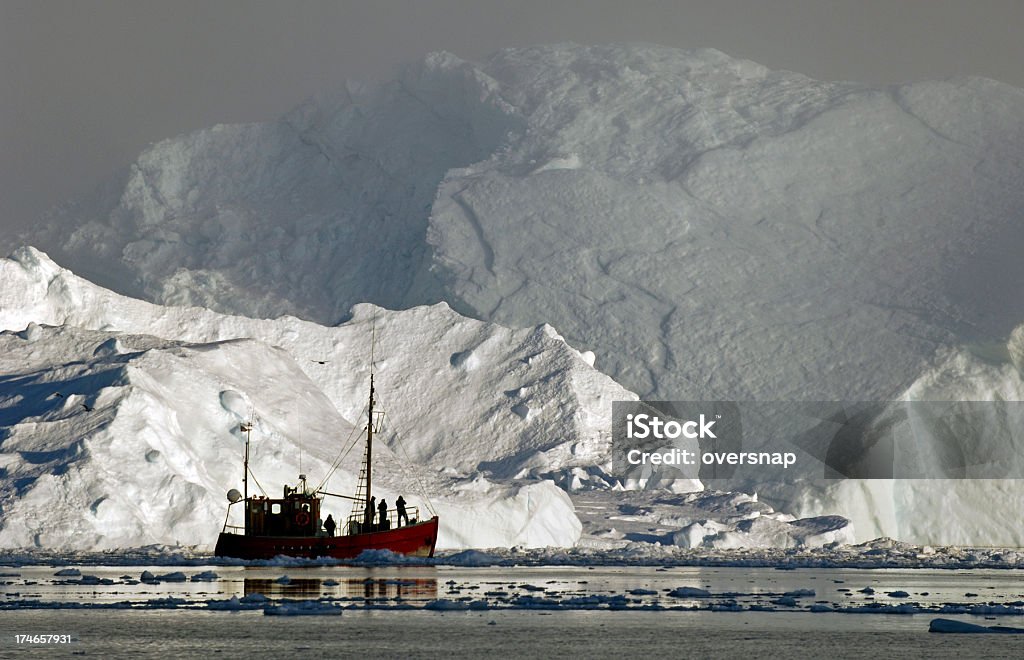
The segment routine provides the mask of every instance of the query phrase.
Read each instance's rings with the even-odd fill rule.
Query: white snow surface
[[[324,474],[365,413],[371,326],[375,323],[378,400],[390,421],[375,452],[377,494],[392,503],[400,492],[413,504],[423,505],[413,491],[422,482],[442,519],[439,548],[571,545],[579,539],[580,525],[567,495],[547,479],[579,466],[598,470],[609,461],[610,401],[636,397],[593,368],[548,326],[515,330],[461,317],[443,304],[397,312],[361,305],[348,323],[331,329],[292,317],[264,320],[226,316],[198,308],[163,307],[113,294],[74,275],[30,247],[0,261],[0,368],[5,386],[0,390],[0,456],[4,488],[1,546],[89,549],[162,544],[212,544],[224,515],[226,489],[240,486],[241,422],[255,409],[259,422],[254,438],[253,472],[272,493],[295,480],[301,469],[314,479]],[[357,448],[325,487],[331,492],[352,492],[360,456]],[[517,414],[516,406],[530,406],[531,416]]]

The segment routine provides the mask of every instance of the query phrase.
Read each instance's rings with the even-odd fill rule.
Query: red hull
[[[251,536],[221,532],[215,550],[215,556],[245,559],[269,559],[279,555],[307,558],[327,558],[345,559],[357,557],[363,550],[376,549],[386,550],[405,555],[427,557],[433,556],[437,536],[438,520],[436,516],[429,520],[391,530],[352,535],[331,537]]]

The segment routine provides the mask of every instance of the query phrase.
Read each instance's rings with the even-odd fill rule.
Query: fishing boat
[[[325,492],[322,487],[308,488],[306,474],[299,474],[298,486],[285,485],[282,498],[271,498],[264,494],[250,496],[248,492],[250,439],[253,422],[240,425],[246,437],[243,462],[243,492],[233,489],[228,492],[228,513],[215,548],[215,556],[248,559],[266,559],[281,555],[305,558],[354,558],[366,550],[386,550],[409,556],[433,557],[439,522],[437,515],[421,521],[418,507],[394,508],[379,512],[373,508],[372,483],[373,440],[384,414],[376,410],[371,348],[371,372],[364,456],[355,495],[351,496]],[[321,517],[323,501],[327,495],[353,501],[352,510],[347,520],[335,529],[324,529]],[[231,506],[244,502],[243,526],[229,525]]]

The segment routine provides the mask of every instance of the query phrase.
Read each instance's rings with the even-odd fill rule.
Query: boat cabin
[[[320,517],[320,499],[313,495],[285,486],[285,497],[279,499],[257,496],[250,497],[247,504],[245,526],[247,536],[314,536],[319,533],[318,524]]]

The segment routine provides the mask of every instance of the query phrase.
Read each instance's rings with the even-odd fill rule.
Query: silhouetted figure
[[[336,524],[331,514],[329,514],[327,518],[324,522],[324,528],[328,536],[333,537],[336,529]]]
[[[372,496],[367,503],[364,518],[364,527],[367,532],[373,529],[376,504],[376,498]]]
[[[397,526],[402,526],[402,520],[404,519],[407,526],[409,521],[405,506],[406,502],[400,494],[396,502],[397,520]]]
[[[387,529],[387,507],[386,502],[382,499],[378,505],[379,519],[379,527],[382,531]]]

